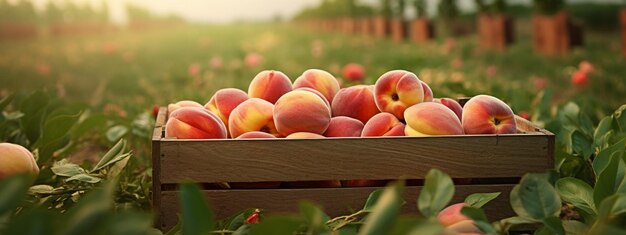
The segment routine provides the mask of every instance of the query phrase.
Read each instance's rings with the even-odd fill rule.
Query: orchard
[[[210,2],[130,1],[120,4],[85,1],[0,1],[0,234],[398,234],[560,234],[626,234],[626,46],[626,7],[620,3],[587,1],[432,1],[410,0],[293,2],[291,7],[277,1],[241,6]],[[257,8],[257,13],[235,10],[235,6]],[[196,9],[217,18],[197,18]]]

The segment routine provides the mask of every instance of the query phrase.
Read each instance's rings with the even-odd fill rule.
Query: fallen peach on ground
[[[26,173],[39,174],[39,168],[36,162],[32,153],[27,149],[20,145],[15,144],[11,143],[0,143],[0,181],[10,176],[22,173]]]

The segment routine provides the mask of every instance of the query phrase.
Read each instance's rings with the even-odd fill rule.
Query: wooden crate
[[[208,185],[218,182],[246,182],[339,180],[360,179],[423,179],[430,168],[438,168],[456,179],[472,179],[471,184],[457,185],[453,202],[460,202],[469,194],[481,192],[503,192],[500,196],[485,207],[486,212],[491,220],[514,215],[509,204],[508,194],[520,177],[529,172],[542,172],[553,168],[554,135],[517,116],[519,133],[506,135],[477,135],[418,137],[296,139],[200,140],[164,139],[164,130],[167,108],[161,108],[157,118],[152,142],[153,160],[153,206],[157,214],[156,228],[168,229],[177,223],[179,210],[176,185],[182,181],[189,180]],[[309,200],[320,204],[330,216],[344,215],[361,208],[368,196],[376,187],[355,187],[351,188],[211,189],[205,188],[204,192],[218,218],[225,218],[247,208],[262,208],[267,213],[298,212],[298,201]],[[422,186],[407,186],[404,199],[409,203],[403,207],[404,213],[416,213],[415,201]]]

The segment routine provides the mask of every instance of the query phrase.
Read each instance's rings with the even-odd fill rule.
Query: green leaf
[[[251,215],[255,210],[254,208],[250,208],[242,211],[236,214],[225,220],[225,225],[224,229],[231,230],[235,230],[242,226],[244,223],[247,217]]]
[[[530,217],[537,220],[542,220],[549,217],[556,216],[559,214],[561,206],[561,201],[554,188],[548,181],[544,175],[540,174],[526,174],[521,180],[516,192],[512,192],[512,196],[515,195],[518,197],[521,204]]]
[[[363,208],[363,210],[370,210],[377,202],[380,197],[380,196],[384,190],[382,189],[378,189],[369,194],[368,198]]]
[[[138,235],[155,235],[162,234],[161,232],[152,227],[152,215],[145,213],[136,212],[128,211],[124,211],[116,214],[112,218],[107,224],[108,228],[106,234],[109,235],[125,235],[129,234]]]
[[[61,115],[53,117],[46,121],[43,129],[43,133],[41,138],[36,144],[39,148],[40,157],[37,162],[41,164],[47,162],[51,158],[53,153],[59,149],[65,147],[69,141],[68,134],[70,130],[76,123],[80,115],[76,114],[77,115]]]
[[[70,177],[80,174],[86,174],[86,172],[83,168],[76,164],[67,162],[66,159],[64,159],[60,161],[54,164],[54,165],[51,169],[54,174],[59,176]]]
[[[432,169],[426,174],[424,186],[418,197],[418,208],[424,217],[435,217],[450,201],[454,194],[454,187],[452,179],[446,174],[436,169]]]
[[[124,158],[125,157],[121,157],[126,148],[126,140],[122,139],[120,139],[101,159],[92,170],[92,172],[99,170]]]
[[[372,209],[372,211],[365,219],[365,223],[361,228],[358,235],[376,235],[383,234],[391,229],[399,212],[403,201],[402,197],[404,188],[404,182],[400,181],[392,184],[386,187],[376,204]]]
[[[342,227],[336,231],[332,231],[332,235],[357,235],[357,226],[355,225],[350,224]]]
[[[479,208],[473,207],[464,206],[461,210],[461,213],[466,216],[473,220],[478,221],[488,221],[488,220],[483,210]]]
[[[562,223],[559,217],[557,216],[551,216],[553,217],[548,217],[542,220],[542,222],[547,229],[553,234],[561,235],[565,235],[565,231]]]
[[[69,210],[63,219],[64,223],[63,230],[60,234],[65,235],[75,235],[90,234],[93,230],[98,231],[98,228],[104,226],[107,217],[112,211],[114,200],[115,182],[111,181],[106,183],[103,188],[95,188],[80,199],[77,204]]]
[[[16,175],[4,179],[0,181],[0,216],[1,216],[17,208],[20,204],[25,199],[29,186],[32,181],[31,176],[23,175]]]
[[[48,194],[54,192],[55,188],[49,185],[34,185],[36,186],[31,186],[28,191],[29,194]]]
[[[615,121],[613,122],[615,130],[621,132],[621,133],[625,133],[626,131],[626,104],[624,104],[614,112],[613,117]]]
[[[321,209],[316,205],[310,202],[304,201],[299,203],[300,212],[303,216],[308,226],[310,233],[314,234],[318,234],[324,231],[328,232],[328,228],[325,223],[327,221],[331,218]]]
[[[5,229],[0,228],[0,233],[5,234],[34,235],[47,234],[52,234],[53,228],[53,223],[58,222],[53,213],[49,210],[44,208],[36,207],[28,210],[24,210],[20,213],[16,217],[12,218]]]
[[[625,186],[626,176],[625,172],[626,170],[626,166],[621,158],[613,155],[608,165],[604,171],[600,174],[596,183],[594,191],[594,203],[598,205],[606,198],[616,193],[622,193],[626,192],[626,184]]]
[[[616,143],[600,151],[593,161],[592,165],[595,172],[599,177],[602,173],[609,163],[609,162],[614,154],[618,154],[614,157],[618,158],[622,157],[626,150],[626,138],[623,138]]]
[[[589,227],[585,224],[579,221],[575,220],[563,220],[562,222],[566,234],[571,235],[582,235],[586,234],[589,229]]]
[[[570,177],[558,179],[555,186],[562,200],[573,205],[577,208],[586,212],[591,215],[597,215],[593,197],[593,188],[586,183],[578,179]]]
[[[123,136],[127,134],[129,130],[129,128],[123,125],[116,125],[107,130],[106,135],[107,140],[111,142],[115,142],[120,140]]]
[[[100,182],[102,179],[98,177],[92,176],[88,174],[79,174],[72,176],[67,179],[66,178],[66,182],[74,181],[78,181],[88,183],[94,184]]]
[[[604,199],[600,204],[599,209],[598,207],[599,220],[609,222],[614,219],[626,213],[626,194],[614,194]]]
[[[103,130],[106,125],[107,121],[107,117],[101,114],[92,115],[86,114],[82,115],[87,117],[76,125],[72,130],[72,135],[76,137],[82,137],[90,133],[99,133],[99,130]]]
[[[435,234],[444,234],[444,228],[441,224],[434,222],[427,222],[425,223],[421,223],[414,227],[408,234],[411,235],[416,235]]]
[[[180,185],[180,200],[182,219],[182,235],[201,235],[208,234],[213,230],[215,223],[214,216],[198,186],[191,183],[184,183]]]
[[[262,235],[266,234],[279,235],[293,235],[297,231],[298,231],[301,225],[301,221],[296,218],[283,216],[271,216],[273,217],[268,217],[261,223],[254,225],[256,226],[251,226],[251,230],[250,234],[255,234]]]
[[[251,230],[250,226],[252,225],[245,224],[241,226],[231,234],[234,235],[247,235],[251,234]]]
[[[593,143],[591,139],[581,132],[577,130],[571,134],[572,146],[574,153],[578,153],[581,156],[586,160],[590,158],[593,153]]]
[[[602,119],[595,130],[593,135],[594,139],[594,146],[599,147],[601,148],[600,143],[606,134],[612,129],[613,119],[611,116],[607,116]]]
[[[2,98],[0,101],[0,111],[4,110],[13,100],[15,96],[12,94]]]
[[[44,91],[40,90],[33,93],[21,102],[20,106],[20,110],[25,116],[21,120],[21,126],[28,139],[31,143],[35,143],[40,137],[42,133],[42,129],[44,117],[50,99]]]
[[[515,216],[516,217],[512,217],[506,218],[496,222],[496,224],[502,227],[501,231],[506,231],[510,230],[510,228],[520,225],[527,224],[533,224],[537,223],[537,221],[529,217],[525,217]]]
[[[466,205],[472,207],[480,208],[492,200],[498,197],[501,193],[499,192],[494,192],[492,193],[476,193],[472,194],[467,197],[466,196],[465,203]]]

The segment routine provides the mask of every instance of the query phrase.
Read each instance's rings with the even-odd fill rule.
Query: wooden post
[[[414,43],[418,44],[426,42],[434,38],[434,29],[431,21],[425,18],[418,18],[414,20],[411,23],[410,31],[411,39]]]
[[[382,16],[378,16],[373,19],[373,35],[376,37],[380,38],[384,38],[388,33],[389,32],[388,27],[388,19]]]
[[[406,32],[405,21],[402,19],[393,19],[390,24],[391,34],[392,39],[394,42],[399,43],[403,42],[406,37]]]
[[[622,39],[622,51],[625,57],[626,55],[626,8],[625,8],[620,11],[621,33]]]

